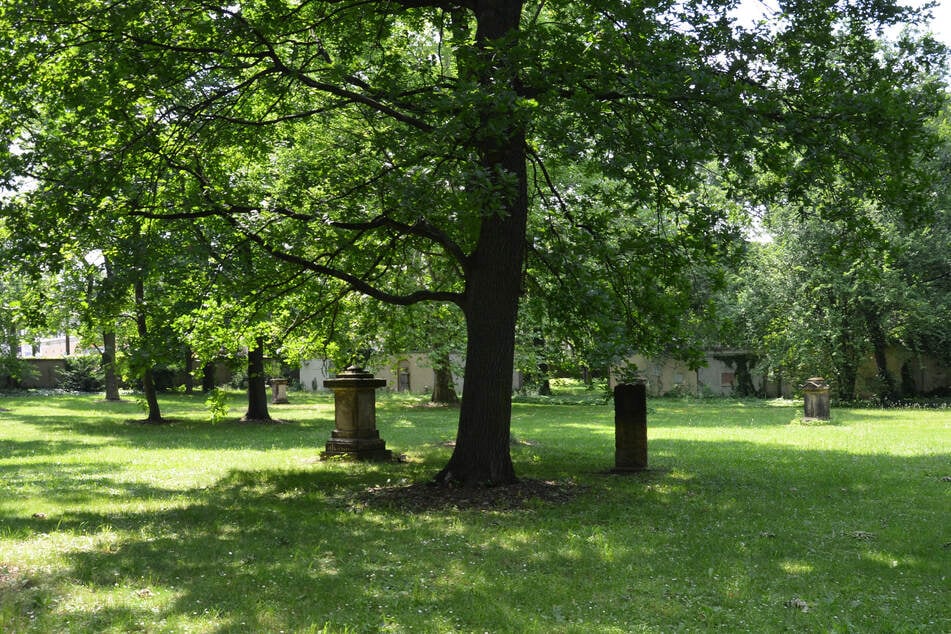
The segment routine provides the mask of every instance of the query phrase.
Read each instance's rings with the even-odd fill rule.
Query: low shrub
[[[66,357],[64,367],[58,371],[57,377],[59,388],[69,392],[96,392],[104,390],[104,373],[101,366],[99,357],[94,355]]]

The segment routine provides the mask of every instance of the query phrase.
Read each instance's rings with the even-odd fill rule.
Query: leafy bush
[[[58,371],[58,382],[61,389],[73,392],[96,392],[104,390],[104,373],[101,367],[99,357],[92,355],[87,356],[67,357],[63,368]]]
[[[246,367],[238,367],[233,372],[230,380],[228,384],[232,389],[241,390],[246,390],[248,386],[248,376]]]
[[[205,402],[206,407],[208,408],[212,424],[216,424],[227,418],[229,411],[229,407],[227,401],[227,393],[219,388],[214,388],[209,394]]]
[[[35,369],[25,361],[15,356],[3,354],[0,358],[0,389],[11,389],[19,387],[22,381],[36,374]]]
[[[162,365],[153,368],[153,380],[157,391],[162,392],[168,392],[172,391],[183,383],[183,373],[176,368]]]

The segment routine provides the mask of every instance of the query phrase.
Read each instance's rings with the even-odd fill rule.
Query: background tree
[[[873,358],[877,371],[875,394],[885,400],[915,391],[908,381],[894,375],[887,365],[887,347],[894,345],[947,362],[951,328],[939,315],[948,314],[951,262],[947,257],[949,246],[949,213],[945,145],[935,161],[924,165],[934,176],[930,199],[913,201],[917,208],[884,207],[868,200],[850,198],[846,188],[810,193],[810,207],[790,205],[768,209],[763,221],[770,240],[750,246],[749,260],[737,274],[724,300],[733,314],[731,340],[755,351],[767,366],[783,372],[797,382],[815,374],[833,378],[840,399],[855,400],[858,367],[868,358]],[[849,206],[849,213],[837,211],[818,213],[824,207]],[[939,130],[946,120],[943,116],[937,123]]]
[[[26,280],[9,270],[5,270],[0,275],[0,332],[0,388],[15,388],[26,376],[28,370],[20,358],[20,347],[23,340],[22,335],[27,324],[22,310],[24,295],[28,293]]]
[[[361,351],[367,351],[380,363],[392,363],[393,359],[412,353],[421,354],[434,372],[434,383],[431,387],[430,402],[445,404],[459,404],[454,377],[462,367],[461,360],[465,350],[465,328],[461,313],[453,305],[429,304],[418,304],[406,307],[381,306],[377,303],[353,302],[349,306],[359,305],[364,311],[361,318],[350,321],[346,329],[351,333],[360,333],[359,344],[352,341],[349,345],[353,358],[359,357]],[[339,329],[332,333],[347,339],[352,339]],[[373,337],[367,337],[367,333],[374,333]]]
[[[279,354],[284,339],[290,337],[289,332],[304,324],[313,325],[309,320],[301,316],[298,307],[307,302],[306,295],[311,277],[251,249],[246,241],[225,243],[230,234],[222,236],[199,231],[208,259],[205,267],[196,272],[204,279],[195,295],[201,304],[178,318],[176,327],[188,341],[190,348],[202,362],[208,363],[224,355],[244,358],[246,366],[248,406],[243,421],[272,422],[268,409],[266,356]]]

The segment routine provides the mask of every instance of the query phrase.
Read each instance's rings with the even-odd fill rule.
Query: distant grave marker
[[[273,378],[270,380],[270,384],[272,391],[272,404],[285,404],[289,403],[287,392],[288,379],[282,378]]]
[[[826,421],[830,420],[830,391],[828,383],[821,377],[813,377],[808,379],[802,387],[804,396],[804,421]]]

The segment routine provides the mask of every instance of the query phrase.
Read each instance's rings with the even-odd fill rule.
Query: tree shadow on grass
[[[19,395],[9,402],[4,416],[46,431],[63,431],[85,435],[100,435],[123,436],[134,431],[127,428],[137,426],[152,430],[170,426],[198,430],[216,427],[228,429],[242,425],[237,413],[216,425],[209,422],[205,396],[200,394],[190,395],[176,394],[170,395],[160,403],[164,420],[161,424],[150,425],[145,421],[143,409],[134,401],[108,402],[91,395],[58,394],[53,396]],[[333,412],[312,407],[323,404],[318,402],[294,407],[282,406],[276,419],[303,427],[333,425]],[[234,414],[246,404],[233,398],[229,405]]]
[[[7,459],[27,457],[37,455],[52,455],[66,453],[70,451],[87,449],[96,445],[95,444],[63,440],[15,440],[1,439],[0,444],[0,457]]]
[[[811,450],[741,441],[655,440],[649,447],[653,473],[631,478],[593,476],[611,457],[598,464],[592,443],[562,434],[562,421],[543,429],[540,419],[520,417],[517,435],[543,441],[512,448],[519,474],[537,478],[572,477],[586,484],[583,492],[564,501],[539,500],[515,509],[465,505],[413,508],[375,501],[367,493],[423,474],[432,464],[384,465],[367,470],[324,465],[315,469],[233,471],[209,487],[172,489],[118,481],[115,474],[129,466],[103,462],[68,464],[54,456],[77,447],[52,443],[32,446],[50,458],[2,468],[1,474],[40,487],[32,494],[68,508],[42,517],[0,516],[6,537],[40,542],[88,538],[61,551],[65,566],[55,574],[21,568],[17,576],[32,587],[28,604],[4,594],[20,610],[34,612],[37,631],[184,630],[200,626],[218,632],[303,631],[329,623],[331,629],[457,631],[629,631],[641,628],[750,630],[751,614],[762,630],[831,630],[846,621],[856,630],[876,630],[881,623],[899,623],[898,629],[940,632],[949,620],[940,598],[941,572],[951,561],[939,528],[949,523],[945,474],[951,456],[905,457]],[[51,423],[64,432],[108,437],[108,443],[131,447],[215,449],[320,446],[332,427],[219,425],[192,422],[152,429],[112,422],[74,425],[65,419]],[[118,511],[75,511],[76,505],[114,497]],[[613,432],[602,420],[593,424],[600,442]],[[447,453],[435,445],[424,454],[430,462]],[[800,598],[810,609],[787,608]],[[448,426],[427,430],[440,437]]]
[[[93,504],[98,505],[108,502],[120,502],[131,499],[150,500],[167,498],[180,492],[136,481],[121,480],[115,475],[120,469],[115,463],[99,462],[81,462],[65,463],[52,460],[41,460],[22,465],[3,465],[0,469],[3,485],[0,490],[8,491],[21,501],[0,513],[3,528],[16,534],[43,533],[57,530],[65,508]],[[37,508],[25,508],[26,515],[16,508],[29,498]]]
[[[210,487],[189,491],[188,505],[156,511],[68,512],[33,527],[37,532],[97,534],[98,526],[112,531],[92,546],[63,553],[68,566],[59,577],[39,579],[52,597],[35,622],[54,631],[67,620],[78,630],[134,629],[135,622],[161,624],[158,629],[183,630],[199,621],[216,632],[303,631],[328,625],[330,630],[517,631],[630,631],[672,624],[691,631],[709,628],[826,631],[846,621],[859,631],[877,630],[882,623],[915,631],[939,631],[948,621],[940,581],[951,553],[943,547],[940,526],[947,526],[947,486],[938,476],[951,456],[904,457],[807,450],[739,441],[713,442],[664,440],[656,444],[654,460],[667,468],[639,478],[590,477],[582,494],[558,502],[542,501],[519,508],[429,509],[416,515],[386,500],[377,505],[367,495],[405,472],[390,469],[345,474],[333,469],[289,471],[233,471]],[[65,597],[76,592],[100,598],[79,608]],[[163,491],[143,489],[128,495],[152,498]]]

